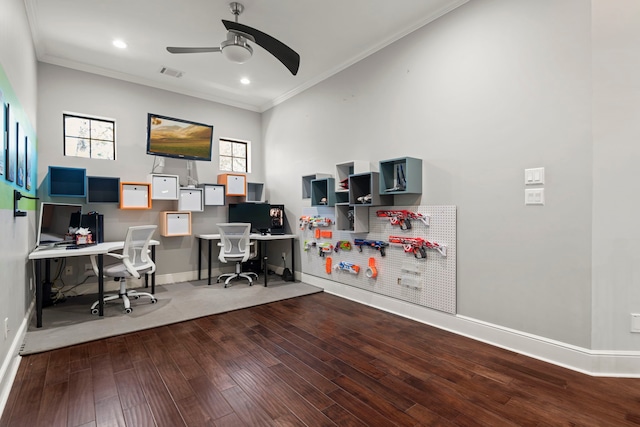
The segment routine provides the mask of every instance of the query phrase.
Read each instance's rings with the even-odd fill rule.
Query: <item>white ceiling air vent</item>
[[[181,71],[163,66],[160,70],[160,73],[163,74],[173,77],[177,78],[181,78],[184,73]]]

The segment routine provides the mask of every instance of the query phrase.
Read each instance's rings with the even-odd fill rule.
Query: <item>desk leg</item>
[[[211,285],[211,272],[212,254],[212,241],[210,240],[208,240],[208,285]]]
[[[41,270],[41,266],[42,260],[38,259],[35,262],[35,269],[36,291],[36,327],[41,329],[42,325],[42,318],[43,296],[43,287]]]
[[[151,279],[152,284],[151,285],[151,293],[154,294],[155,294],[155,277],[156,279],[155,270],[152,274]],[[151,258],[155,265],[155,245],[153,246],[151,246]]]
[[[295,249],[294,245],[295,243],[295,239],[290,239],[291,241],[291,262],[292,266],[291,268],[293,276],[293,280],[295,283]]]
[[[202,254],[202,239],[198,238],[198,280],[201,280],[201,272]]]
[[[99,299],[99,316],[104,316],[104,286],[103,263],[103,254],[98,254],[97,259],[98,269]]]
[[[261,253],[263,257],[263,261],[264,279],[264,286],[267,287],[268,274],[267,261],[268,259],[266,249],[266,241],[262,240],[264,241],[261,241]]]

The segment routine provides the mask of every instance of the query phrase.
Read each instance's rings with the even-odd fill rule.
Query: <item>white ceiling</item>
[[[459,6],[469,0],[240,0],[246,8],[239,18],[240,23],[260,30],[283,42],[301,55],[299,73],[295,77],[275,58],[254,43],[254,56],[244,64],[230,63],[221,53],[169,54],[165,46],[218,46],[226,37],[226,31],[220,19],[233,20],[228,0],[24,0],[34,40],[37,57],[41,61],[194,96],[255,111],[263,111],[325,79]],[[179,79],[159,73],[163,66],[185,73]],[[128,49],[122,50],[112,47],[112,40],[117,38],[127,41]],[[248,77],[252,83],[246,86],[239,83],[240,77]]]

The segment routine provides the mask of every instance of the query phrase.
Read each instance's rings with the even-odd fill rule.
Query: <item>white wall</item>
[[[593,0],[593,236],[593,347],[597,349],[613,348],[631,350],[640,348],[640,334],[630,334],[630,313],[640,313],[640,228],[638,220],[639,214],[640,180],[638,175],[640,160],[640,50],[640,3],[633,0]]]
[[[333,172],[334,164],[355,159],[377,161],[409,155],[423,159],[423,197],[413,203],[458,205],[458,310],[461,315],[585,348],[591,347],[591,206],[592,153],[591,132],[591,5],[581,0],[510,0],[474,0],[322,83],[263,114],[263,125],[268,183],[274,198],[301,210],[299,177],[316,172]],[[524,207],[524,168],[546,167],[546,206]],[[283,176],[279,167],[288,155],[290,174]]]
[[[195,176],[200,183],[215,183],[219,172],[217,161],[217,138],[228,137],[251,141],[253,158],[253,168],[248,180],[252,182],[263,182],[263,150],[260,131],[260,114],[170,92],[40,62],[38,107],[39,121],[39,196],[44,200],[48,199],[45,182],[49,165],[86,168],[88,176],[119,176],[122,181],[145,182],[153,167],[154,156],[146,155],[147,116],[148,112],[214,125],[214,160],[210,162],[195,162]],[[116,161],[83,159],[63,156],[63,112],[71,112],[115,119],[117,144]],[[153,209],[148,211],[130,211],[118,209],[117,205],[103,204],[86,205],[86,210],[95,210],[105,215],[105,240],[121,240],[129,226],[147,223],[159,224],[159,211],[177,209],[175,201],[153,201]],[[197,268],[197,245],[194,237],[160,237],[158,232],[156,237],[162,242],[157,251],[157,275],[195,272]],[[217,222],[226,221],[227,211],[225,207],[206,207],[205,212],[193,212],[192,217],[193,234],[215,232]],[[186,160],[166,159],[164,169],[157,169],[158,172],[180,175],[182,186],[187,184]],[[54,198],[58,201],[79,202],[78,199]],[[74,271],[82,271],[84,265],[80,265]]]
[[[5,183],[5,177],[1,176],[0,181],[0,273],[2,277],[2,284],[0,288],[0,326],[4,332],[4,319],[8,319],[9,329],[8,337],[4,340],[4,333],[0,333],[0,412],[4,404],[18,360],[17,353],[26,324],[24,320],[33,294],[29,291],[27,257],[31,246],[35,240],[34,233],[34,211],[29,211],[28,217],[13,218],[13,187]],[[11,91],[12,110],[21,123],[30,122],[32,126],[36,127],[36,95],[37,91],[36,70],[36,60],[23,2],[19,0],[0,0],[0,75],[4,71],[5,78],[0,77],[0,87],[6,98]]]

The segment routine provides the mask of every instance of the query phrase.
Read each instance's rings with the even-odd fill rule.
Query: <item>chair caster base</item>
[[[99,310],[97,308],[93,308],[92,310],[91,308],[91,314],[96,315],[100,314],[99,313]]]
[[[132,311],[132,309],[130,308],[125,308],[124,312],[127,314],[130,314]]]

